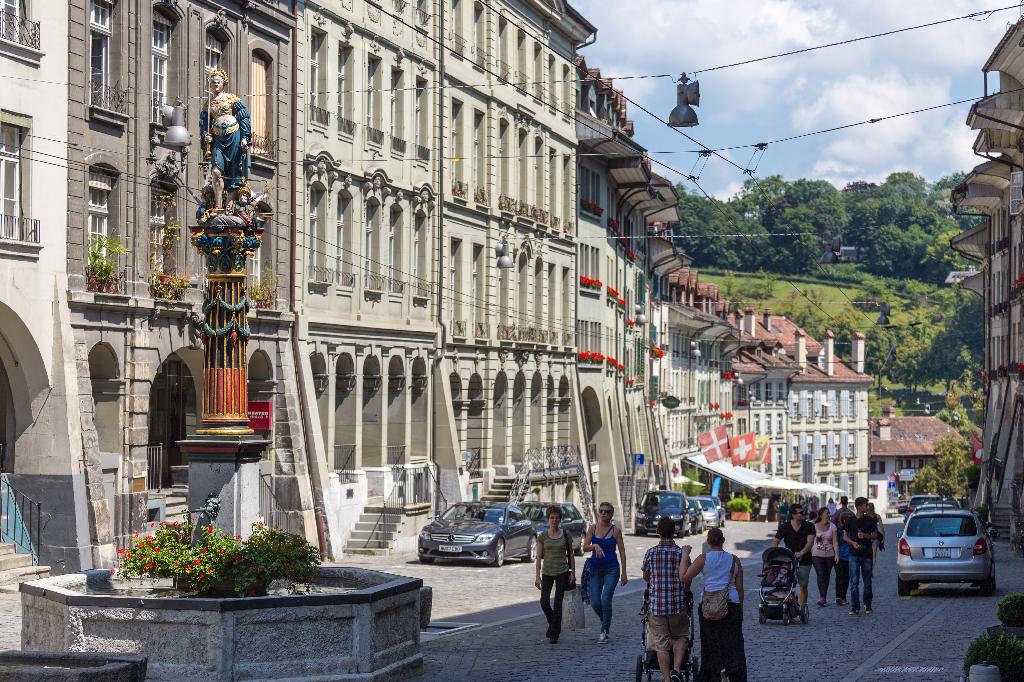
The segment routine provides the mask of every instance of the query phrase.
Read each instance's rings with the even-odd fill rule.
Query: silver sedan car
[[[937,509],[918,511],[909,517],[904,528],[898,535],[897,572],[899,596],[908,596],[921,583],[971,583],[980,587],[982,595],[989,596],[994,592],[996,584],[994,548],[980,520],[971,511],[955,509]]]

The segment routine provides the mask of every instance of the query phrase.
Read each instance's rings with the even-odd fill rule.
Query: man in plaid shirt
[[[689,557],[673,540],[676,529],[674,519],[664,516],[658,521],[657,530],[660,540],[659,544],[647,550],[642,565],[643,576],[648,585],[649,607],[647,630],[647,646],[656,651],[660,668],[665,682],[683,682],[681,667],[685,657],[688,640],[689,623],[684,600],[684,585],[682,577],[689,565]]]

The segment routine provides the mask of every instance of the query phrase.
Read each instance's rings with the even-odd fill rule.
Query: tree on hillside
[[[968,472],[972,464],[967,443],[960,438],[946,434],[935,441],[936,459],[918,471],[911,485],[911,492],[915,494],[937,494],[944,498],[958,498],[967,494]]]

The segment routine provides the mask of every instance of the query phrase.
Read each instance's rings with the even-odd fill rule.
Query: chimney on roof
[[[853,336],[852,345],[852,362],[854,371],[862,375],[865,370],[865,338],[863,334],[859,332],[855,332]]]
[[[878,421],[879,428],[878,433],[880,440],[887,441],[892,440],[891,425],[889,418],[884,417]]]
[[[795,351],[796,355],[795,360],[799,366],[801,372],[803,372],[807,363],[806,350],[806,340],[804,332],[800,329],[797,329],[794,335],[795,339]]]
[[[771,315],[771,311],[769,308],[765,308],[763,314],[763,325],[767,331],[771,332],[771,326],[770,321]]]
[[[746,306],[743,312],[742,331],[746,334],[752,337],[756,337],[756,330],[755,309],[751,306]]]
[[[891,418],[893,415],[894,408],[892,403],[884,403],[881,408],[882,416],[886,418]]]
[[[824,362],[826,374],[830,376],[834,375],[834,354],[835,334],[830,330],[826,330],[823,346]]]

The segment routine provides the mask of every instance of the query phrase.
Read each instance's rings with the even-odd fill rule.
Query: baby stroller
[[[797,593],[797,562],[792,551],[784,547],[774,547],[765,550],[762,556],[762,571],[760,575],[762,579],[759,591],[760,604],[758,611],[759,624],[763,624],[768,620],[781,620],[783,625],[788,625],[790,621],[799,618],[804,625],[809,621],[809,610],[806,604],[801,610]]]
[[[642,628],[641,641],[643,653],[639,654],[636,661],[636,682],[651,681],[655,675],[661,675],[656,651],[648,649],[646,639],[646,630],[649,614],[649,590],[645,590],[642,607],[640,612]],[[681,667],[684,679],[688,682],[696,679],[699,669],[698,657],[693,654],[695,627],[693,617],[693,593],[687,589],[684,593],[684,608],[688,616],[689,626],[687,637],[686,659]]]

